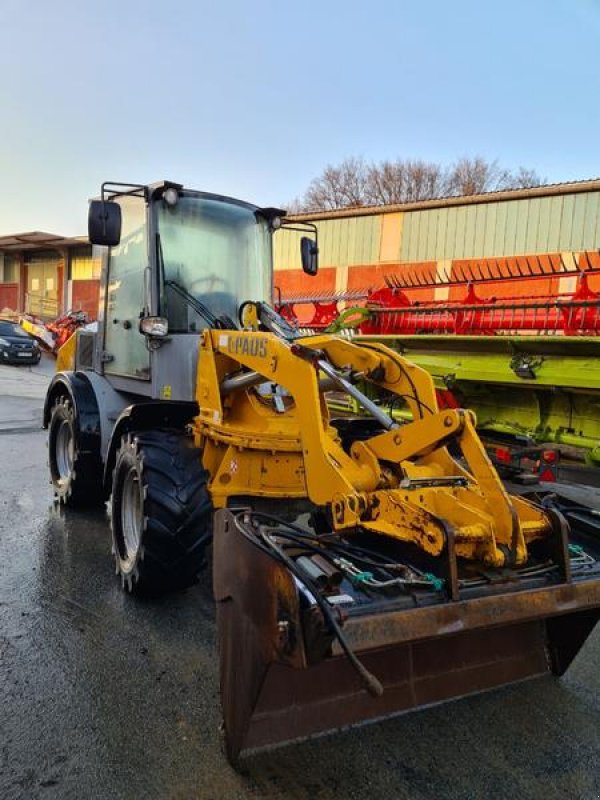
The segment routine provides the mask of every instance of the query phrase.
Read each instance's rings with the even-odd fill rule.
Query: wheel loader
[[[269,306],[272,290],[272,238],[290,228],[282,211],[162,182],[150,185],[106,183],[89,208],[89,241],[104,248],[98,331],[81,330],[64,345],[45,401],[44,424],[48,428],[50,474],[57,501],[79,509],[109,502],[115,568],[125,591],[141,594],[181,589],[195,582],[211,556],[217,616],[225,752],[232,764],[251,752],[536,676],[564,673],[600,617],[600,540],[572,530],[551,501],[538,504],[507,493],[478,438],[473,413],[467,409],[439,409],[430,375],[382,344],[327,335],[303,336]],[[318,269],[316,230],[302,225],[299,259],[309,281]],[[327,400],[343,393],[363,409],[360,415],[335,417]],[[394,409],[408,410],[399,423]]]

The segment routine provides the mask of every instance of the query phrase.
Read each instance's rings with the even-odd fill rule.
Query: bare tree
[[[308,209],[329,210],[344,207],[365,205],[366,199],[366,187],[368,168],[363,160],[359,158],[347,158],[339,166],[328,165],[321,175],[311,181],[306,192],[301,200],[301,204]]]
[[[454,164],[449,173],[447,186],[448,194],[457,196],[512,189],[527,188],[539,185],[545,181],[534,170],[520,167],[514,172],[500,166],[496,160],[489,162],[480,156],[470,158],[461,158]]]
[[[500,166],[496,160],[490,162],[480,156],[469,158],[463,157],[448,168],[438,163],[419,160],[398,160],[368,164],[361,158],[347,158],[337,166],[328,165],[321,175],[312,180],[305,193],[291,204],[293,211],[329,210],[353,206],[391,204],[418,201],[448,196],[458,196],[505,189],[514,189],[539,185],[545,181],[533,170],[521,167],[514,173]]]
[[[501,188],[506,189],[530,188],[532,187],[539,186],[547,181],[546,179],[541,177],[535,170],[520,166],[516,172],[510,175],[505,183]]]
[[[471,158],[461,158],[452,166],[449,172],[447,189],[449,195],[469,195],[496,190],[507,180],[509,172],[500,168],[497,161],[489,162],[478,156]]]
[[[366,193],[368,203],[373,204],[390,204],[423,200],[441,196],[444,192],[446,178],[443,168],[438,164],[421,160],[393,161],[384,161],[379,164],[370,166],[367,175]]]

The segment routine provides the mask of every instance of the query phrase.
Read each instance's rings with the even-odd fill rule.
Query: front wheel
[[[48,448],[50,474],[56,498],[67,506],[80,508],[100,505],[103,501],[103,484],[102,467],[99,457],[92,453],[81,451],[73,404],[69,396],[59,396],[52,408],[49,425]]]
[[[130,592],[160,592],[187,587],[195,582],[205,563],[205,550],[212,537],[212,505],[207,485],[208,473],[201,465],[201,451],[193,445],[189,437],[182,434],[164,431],[136,432],[124,436],[117,457],[114,471],[111,503],[113,546],[117,572],[121,577],[123,587]]]

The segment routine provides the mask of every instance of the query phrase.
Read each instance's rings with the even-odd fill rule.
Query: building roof
[[[86,237],[66,237],[55,234],[37,231],[32,232],[12,234],[0,236],[0,252],[14,252],[26,250],[53,248],[61,248],[86,245],[88,241]]]
[[[347,207],[330,210],[305,212],[288,215],[290,219],[305,220],[321,220],[325,219],[376,215],[439,208],[516,200],[537,197],[553,196],[585,192],[600,191],[600,179],[596,178],[587,180],[543,185],[534,187],[510,190],[503,190],[471,195],[453,196],[415,202],[410,202],[388,205],[376,205]]]

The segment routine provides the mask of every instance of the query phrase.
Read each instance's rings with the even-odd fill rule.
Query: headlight
[[[0,337],[0,346],[7,346],[10,344],[7,340]]]
[[[168,322],[166,318],[148,316],[141,319],[139,323],[139,331],[145,335],[150,337],[163,338],[168,334]]]

